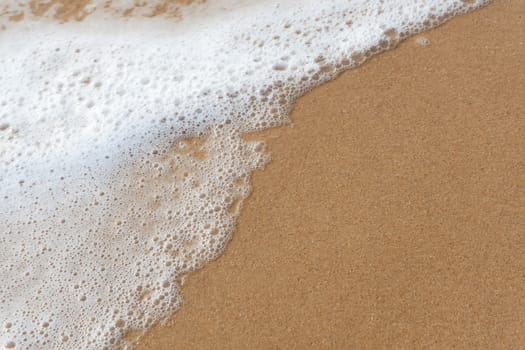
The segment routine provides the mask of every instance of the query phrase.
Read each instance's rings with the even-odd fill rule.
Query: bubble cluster
[[[365,61],[368,57],[395,46],[401,39],[444,22],[449,17],[482,6],[486,1],[438,0],[316,1],[242,1],[219,1],[196,8],[180,22],[97,17],[95,12],[82,23],[21,20],[0,33],[0,236],[2,276],[0,287],[0,348],[17,349],[114,349],[128,346],[126,336],[172,314],[181,304],[181,277],[219,256],[230,238],[243,200],[250,192],[249,175],[269,161],[262,143],[243,139],[242,134],[288,123],[287,116],[295,99],[312,88]]]

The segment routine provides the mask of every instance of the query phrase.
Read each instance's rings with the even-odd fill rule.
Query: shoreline
[[[412,38],[298,99],[291,117],[292,125],[262,132],[273,160],[264,171],[253,174],[251,195],[245,202],[233,238],[220,259],[189,275],[183,288],[184,306],[163,326],[154,327],[140,341],[136,349],[213,348],[503,348],[524,346],[525,286],[519,272],[525,269],[525,239],[518,229],[524,218],[524,164],[520,157],[525,149],[523,135],[525,130],[523,97],[525,52],[524,6],[517,0],[497,2],[418,36],[430,39],[430,46],[421,46]]]

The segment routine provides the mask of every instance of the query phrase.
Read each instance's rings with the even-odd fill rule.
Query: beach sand
[[[246,201],[234,237],[223,256],[188,277],[183,288],[185,305],[172,319],[148,332],[138,344],[138,349],[453,349],[525,349],[525,4],[522,0],[497,0],[488,7],[453,20],[423,35],[431,44],[423,47],[412,37],[392,51],[383,54],[299,99],[291,117],[292,125],[263,133],[273,160],[264,171],[254,174],[252,196]]]

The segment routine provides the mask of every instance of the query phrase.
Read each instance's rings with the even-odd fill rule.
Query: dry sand
[[[185,305],[166,325],[155,328],[142,339],[137,349],[432,349],[525,349],[525,2],[521,0],[500,0],[477,12],[456,19],[424,35],[432,44],[422,47],[412,40],[300,98],[292,115],[293,125],[264,133],[274,160],[265,171],[254,174],[252,195],[245,204],[234,238],[221,258],[188,277],[184,289]]]

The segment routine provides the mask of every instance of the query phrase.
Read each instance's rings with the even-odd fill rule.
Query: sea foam
[[[143,330],[177,310],[181,304],[181,277],[218,256],[230,238],[242,201],[250,192],[249,177],[253,170],[263,167],[268,159],[262,143],[244,140],[241,134],[285,124],[293,101],[309,89],[362,62],[374,54],[395,46],[401,39],[485,4],[485,0],[426,0],[220,1],[181,8],[169,8],[156,18],[148,18],[162,2],[154,2],[133,12],[134,17],[126,17],[128,2],[88,1],[82,15],[62,24],[60,5],[51,3],[38,13],[29,2],[12,1],[0,13],[0,134],[0,267],[0,347],[20,349],[109,349],[129,346],[125,339],[130,330]],[[175,18],[162,14],[175,13]]]

